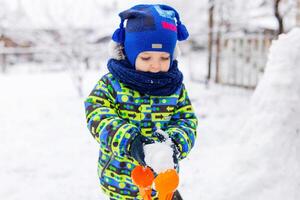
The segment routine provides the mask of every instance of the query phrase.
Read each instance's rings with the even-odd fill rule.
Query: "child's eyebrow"
[[[150,53],[148,53],[144,52],[146,53],[141,53],[140,56],[151,56],[154,54]],[[158,56],[169,56],[169,54],[167,53],[162,53]]]
[[[146,55],[144,56],[152,55],[149,53],[142,53],[141,56]]]

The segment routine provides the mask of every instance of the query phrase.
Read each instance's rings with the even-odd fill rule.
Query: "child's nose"
[[[153,61],[155,62],[151,63],[150,70],[152,72],[159,72],[161,69],[161,65],[160,61]]]
[[[156,65],[157,66],[153,66],[150,68],[150,72],[155,73],[159,72],[160,71],[160,67]]]

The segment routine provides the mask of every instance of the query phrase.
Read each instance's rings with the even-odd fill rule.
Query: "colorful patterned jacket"
[[[137,199],[141,199],[138,193],[138,189],[132,182],[130,177],[132,169],[139,163],[129,155],[130,143],[139,133],[152,139],[157,140],[152,134],[159,128],[167,132],[174,142],[180,153],[179,160],[184,159],[188,154],[194,145],[196,136],[197,120],[185,88],[183,84],[173,95],[167,96],[152,96],[140,94],[139,92],[131,89],[114,78],[112,74],[108,73],[100,79],[86,100],[85,105],[88,127],[94,138],[100,143],[100,147],[98,165],[98,173],[102,190],[109,195],[111,199],[122,199],[126,200]],[[153,196],[157,195],[153,189]]]

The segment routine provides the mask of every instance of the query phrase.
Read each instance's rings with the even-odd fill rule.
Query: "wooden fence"
[[[76,60],[80,62],[85,62],[86,68],[90,67],[89,61],[96,57],[98,61],[99,58],[107,52],[95,45],[87,45],[85,46],[80,46],[76,48],[68,46],[56,47],[29,47],[25,48],[15,47],[8,47],[0,46],[0,72],[5,73],[10,65],[13,65],[17,63],[28,62],[33,62],[37,63],[46,62],[59,62],[61,63],[66,62],[70,62],[70,60]],[[51,68],[51,65],[48,66]]]
[[[216,82],[223,84],[231,85],[248,88],[255,88],[260,78],[264,71],[265,66],[267,61],[268,51],[272,41],[273,37],[269,35],[261,34],[253,34],[249,35],[238,36],[228,35],[224,35],[220,37],[216,42],[216,69],[215,78]]]

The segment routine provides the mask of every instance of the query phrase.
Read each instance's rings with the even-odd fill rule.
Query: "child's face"
[[[166,52],[144,51],[146,52],[141,52],[137,57],[135,62],[136,70],[146,72],[156,73],[159,72],[166,72],[169,70],[170,64],[170,54]]]

